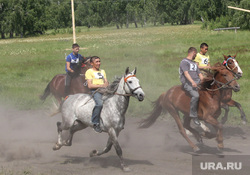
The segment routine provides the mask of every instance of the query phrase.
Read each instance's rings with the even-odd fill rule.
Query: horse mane
[[[213,77],[214,78],[218,72],[216,71],[212,71],[211,73],[210,71],[200,84],[200,89],[203,90],[207,90],[207,88],[210,88],[213,81],[214,81]],[[218,62],[216,63],[215,63],[213,67],[217,68],[215,69],[221,69],[219,70],[226,69],[226,67],[219,62]]]
[[[98,88],[98,89],[97,91],[102,94],[106,96],[115,95],[113,94],[117,91],[121,78],[123,77],[118,77],[116,76],[114,81],[108,86],[105,88]]]

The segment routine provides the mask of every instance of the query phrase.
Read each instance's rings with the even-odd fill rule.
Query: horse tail
[[[162,101],[165,95],[165,93],[161,94],[159,98],[156,101],[152,103],[154,108],[153,108],[152,112],[151,112],[149,117],[140,121],[139,126],[139,128],[147,128],[154,124],[158,117],[161,115],[162,111],[161,101]]]
[[[40,100],[45,101],[46,98],[48,98],[46,97],[50,95],[50,83],[51,83],[50,81],[44,91],[43,95],[40,95]]]

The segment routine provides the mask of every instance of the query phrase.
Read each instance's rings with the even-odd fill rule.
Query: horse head
[[[227,67],[226,68],[235,74],[237,78],[243,77],[242,76],[243,72],[242,71],[238,63],[239,62],[235,59],[236,57],[236,55],[232,56],[228,55],[230,56],[222,55],[224,56],[224,60],[223,65]]]
[[[91,63],[90,65],[90,59],[92,58],[90,55],[89,57],[85,57],[82,59],[81,66],[82,68],[85,67],[88,69],[92,67]]]
[[[223,66],[219,66],[221,67],[211,67],[212,70],[216,71],[216,72],[214,76],[214,81],[215,82],[211,83],[218,87],[215,88],[228,88],[232,89],[236,92],[238,92],[240,90],[240,86],[237,82],[237,81],[235,80],[239,78],[235,77],[233,73],[225,67]]]
[[[129,72],[129,68],[127,68],[125,72],[124,79],[125,84],[124,89],[127,95],[128,94],[132,94],[132,96],[136,97],[139,101],[143,101],[144,99],[145,94],[142,89],[142,88],[139,83],[139,81],[136,76],[136,68],[131,72]]]

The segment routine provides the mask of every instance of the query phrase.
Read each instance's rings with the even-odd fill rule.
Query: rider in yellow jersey
[[[97,91],[95,91],[99,88],[106,87],[109,85],[106,75],[105,71],[102,69],[100,69],[101,61],[99,57],[95,56],[91,58],[90,62],[93,67],[87,70],[85,74],[85,77],[87,81],[88,85],[88,87],[91,91],[93,95],[93,98],[95,102],[95,106],[93,110],[92,117],[92,121],[94,130],[97,132],[101,133],[102,131],[102,129],[100,127],[100,116],[103,105],[102,94]]]
[[[197,54],[194,60],[197,64],[198,62],[198,67],[203,75],[204,76],[206,76],[209,71],[210,67],[210,60],[209,55],[206,55],[206,54],[208,50],[208,45],[206,43],[202,43],[200,46],[200,52],[198,53]]]

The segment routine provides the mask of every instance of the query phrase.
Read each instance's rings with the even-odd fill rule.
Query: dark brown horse
[[[86,57],[86,59],[84,59],[82,63],[77,66],[71,82],[70,90],[70,94],[83,93],[89,93],[89,90],[86,83],[85,77],[85,73],[91,66],[89,59],[92,57]],[[53,78],[48,84],[44,91],[43,95],[40,96],[40,99],[44,101],[50,94],[52,94],[58,102],[59,106],[60,106],[62,102],[62,98],[66,98],[65,97],[64,93],[65,85],[66,74],[59,74],[53,77]]]
[[[226,67],[221,64],[217,66],[212,68],[212,70],[216,71],[213,78],[209,80],[204,81],[201,85],[199,91],[200,97],[198,111],[198,116],[200,120],[203,120],[207,123],[211,124],[215,128],[217,132],[216,137],[218,144],[218,148],[222,149],[223,147],[222,124],[217,120],[221,113],[221,108],[222,94],[232,89],[235,91],[239,91],[240,89],[239,85],[236,80],[232,72],[229,71]],[[190,96],[181,88],[183,87],[179,85],[171,88],[166,92],[160,95],[160,96],[156,102],[153,110],[148,118],[143,120],[140,124],[140,128],[146,128],[152,125],[160,115],[163,109],[170,113],[175,120],[178,126],[179,130],[182,135],[187,141],[194,151],[198,151],[199,149],[189,138],[186,133],[184,127],[188,130],[194,135],[198,142],[202,142],[202,138],[198,132],[190,126],[190,122],[191,118],[189,117],[190,109]],[[183,125],[179,113],[180,112],[184,114],[184,123]],[[203,135],[211,138],[212,134],[207,132]]]
[[[223,117],[222,118],[222,124],[224,124],[227,120],[228,119],[229,107],[236,107],[239,109],[241,116],[241,118],[244,125],[247,121],[246,116],[240,104],[241,103],[235,102],[237,101],[232,100],[232,91],[233,90],[224,92],[222,101],[222,105],[221,105],[224,110],[225,108],[225,113]],[[224,55],[224,60],[223,65],[229,70],[234,73],[234,75],[238,78],[242,77],[243,72],[242,71],[239,65],[237,60],[235,59],[236,55],[232,56],[229,55],[229,56]]]

